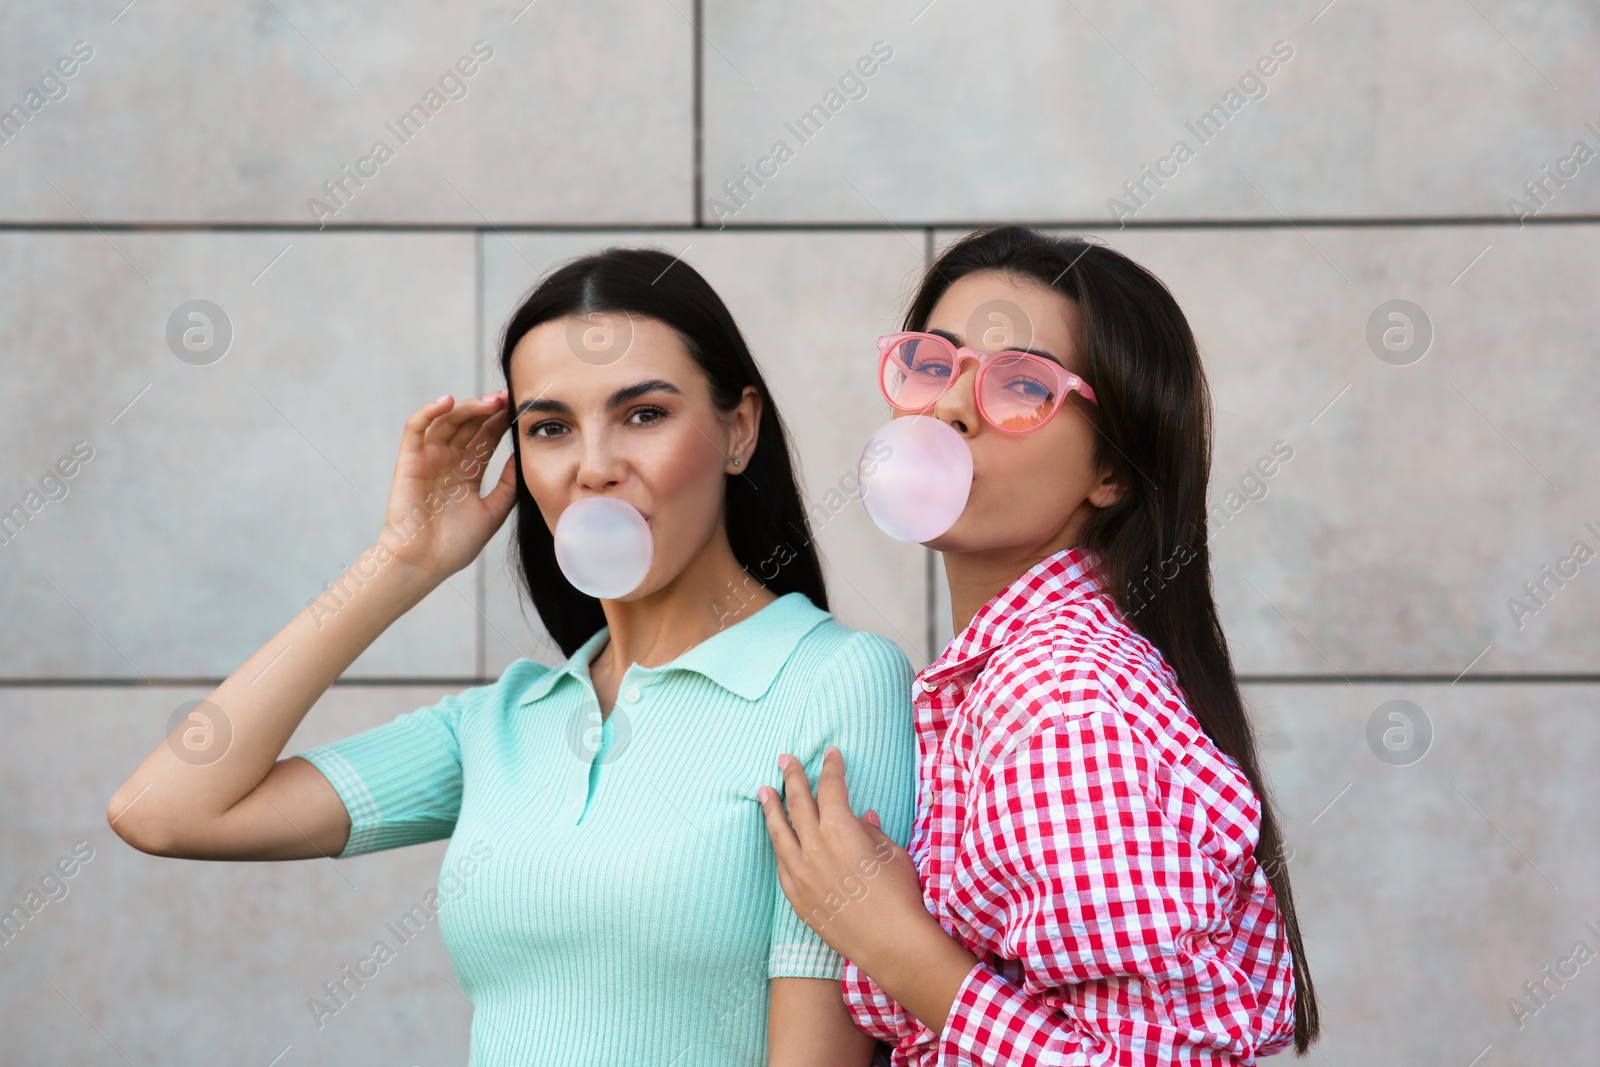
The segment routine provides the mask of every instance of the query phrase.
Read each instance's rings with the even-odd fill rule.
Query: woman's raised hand
[[[479,499],[484,470],[509,422],[507,396],[500,393],[456,403],[446,395],[407,418],[381,536],[369,552],[347,569],[336,590],[310,604],[215,689],[203,704],[217,714],[226,708],[223,750],[212,753],[180,744],[181,725],[155,749],[113,795],[107,807],[108,822],[122,839],[148,854],[212,860],[285,860],[337,855],[347,845],[352,826],[347,808],[327,778],[304,760],[280,758],[296,728],[330,685],[395,621],[453,573],[473,561],[514,505],[515,469],[508,461],[492,493]],[[370,562],[404,561],[378,575],[367,570]],[[369,578],[380,591],[365,592]]]
[[[422,407],[406,419],[381,538],[397,561],[440,581],[474,561],[511,510],[515,491],[514,456],[508,458],[491,493],[480,497],[484,472],[501,436],[510,424],[508,393],[503,390],[481,397],[458,401],[447,395]]]

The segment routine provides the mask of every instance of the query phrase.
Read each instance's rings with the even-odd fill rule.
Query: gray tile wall
[[[1017,220],[1107,241],[1148,265],[1173,289],[1199,335],[1217,408],[1212,492],[1219,503],[1278,440],[1294,452],[1257,498],[1213,516],[1216,592],[1281,813],[1331,1064],[1582,1062],[1600,1038],[1600,979],[1570,958],[1579,944],[1600,953],[1593,768],[1600,745],[1600,563],[1565,564],[1580,543],[1600,553],[1600,312],[1600,31],[1592,4],[1312,1],[1182,5],[900,0],[881,5],[690,2],[186,5],[0,6],[0,509],[37,508],[0,548],[1,911],[20,904],[76,842],[93,856],[0,952],[0,1025],[7,1063],[463,1063],[470,1015],[436,934],[428,930],[320,1030],[305,1001],[437,880],[442,844],[335,862],[221,864],[155,859],[130,850],[105,826],[104,805],[183,701],[203,697],[346,567],[380,523],[401,420],[430,397],[497,388],[496,337],[518,296],[555,262],[612,243],[647,243],[684,255],[724,296],[747,334],[790,426],[809,497],[828,492],[886,413],[872,391],[871,339],[895,326],[926,257],[976,223]],[[379,639],[313,710],[290,750],[364,729],[553,650],[505,570],[505,536]],[[854,504],[817,530],[838,617],[894,639],[920,667],[951,634],[940,569],[924,550],[884,539]],[[225,357],[201,367],[175,358],[166,335],[175,308],[202,298],[222,308],[232,334]],[[1395,366],[1368,345],[1369,322],[1393,299],[1420,306],[1433,336],[1423,358]],[[1397,708],[1431,736],[1409,764],[1381,744]],[[64,495],[48,476],[79,449]]]

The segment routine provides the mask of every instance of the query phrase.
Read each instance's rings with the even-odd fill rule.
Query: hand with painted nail
[[[508,515],[514,503],[515,481],[514,457],[507,460],[491,493],[480,497],[484,473],[497,444],[511,422],[505,389],[459,402],[449,393],[420,408],[406,420],[380,539],[394,559],[430,579],[438,582],[471,564]]]
[[[843,755],[832,745],[826,750],[814,796],[801,762],[788,754],[778,757],[784,780],[784,797],[764,785],[759,794],[777,860],[780,886],[798,915],[839,954],[863,966],[865,961],[894,950],[907,932],[935,921],[926,909],[916,868],[908,853],[880,830],[875,811],[856,817],[849,804]]]

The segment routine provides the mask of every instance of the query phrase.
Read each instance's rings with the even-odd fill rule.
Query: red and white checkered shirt
[[[1043,560],[990,600],[913,685],[920,766],[917,812],[908,848],[921,877],[925,904],[944,929],[981,961],[963,981],[941,1032],[925,1027],[847,959],[841,982],[845,1000],[859,1028],[894,1046],[893,1067],[1250,1064],[1293,1043],[1294,1003],[1292,960],[1265,872],[1253,857],[1259,830],[1259,801],[1234,759],[1221,753],[1192,716],[1175,674],[1158,651],[1125,620],[1099,585],[1090,551],[1072,547]]]

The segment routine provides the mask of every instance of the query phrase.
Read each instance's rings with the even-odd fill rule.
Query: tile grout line
[[[319,234],[388,232],[499,233],[597,233],[658,231],[685,232],[715,228],[720,232],[892,232],[907,229],[964,231],[996,224],[1012,224],[1045,230],[1078,230],[1089,231],[1218,229],[1222,230],[1455,228],[1492,226],[1541,227],[1584,226],[1600,223],[1600,213],[1557,215],[1522,220],[1506,215],[1413,216],[1242,217],[1151,220],[1077,219],[1034,220],[1001,216],[978,220],[903,220],[896,224],[878,221],[818,220],[731,223],[711,228],[698,219],[698,210],[688,221],[486,224],[425,222],[355,223],[330,225],[278,222],[119,222],[0,221],[0,232],[29,233],[65,232],[230,233],[250,232]]]
[[[130,689],[216,687],[226,680],[224,676],[207,677],[175,676],[146,679],[123,677],[80,677],[0,678],[0,691],[10,690],[91,688]],[[1446,674],[1420,673],[1412,674],[1374,673],[1343,676],[1331,675],[1241,674],[1236,676],[1240,685],[1345,685],[1349,683],[1399,685],[1451,685],[1453,676]],[[1458,685],[1516,684],[1521,685],[1600,685],[1600,673],[1529,672],[1525,674],[1507,673],[1476,675],[1453,682]],[[476,676],[393,676],[385,675],[342,677],[331,683],[336,687],[391,687],[480,684],[497,680],[481,673]]]
[[[693,0],[692,79],[693,143],[693,184],[691,192],[693,199],[691,215],[695,228],[702,228],[704,224],[703,212],[704,190],[704,134],[703,123],[704,101],[703,84],[704,80],[702,35],[704,22],[703,11],[703,0]]]
[[[474,303],[473,367],[476,390],[474,395],[481,396],[486,392],[484,361],[484,262],[483,230],[477,230],[474,237]],[[487,673],[486,629],[487,591],[487,566],[484,552],[480,552],[474,564],[474,594],[477,604],[474,623],[475,633],[475,671],[480,678]],[[485,458],[484,478],[489,477],[488,458]]]

